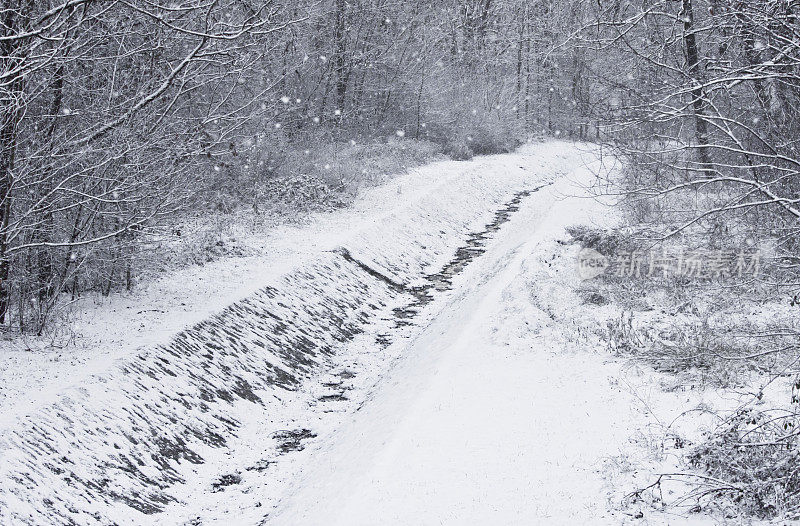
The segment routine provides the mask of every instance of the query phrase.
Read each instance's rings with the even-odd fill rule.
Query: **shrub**
[[[460,161],[472,159],[474,155],[473,152],[464,140],[455,139],[447,142],[443,147],[443,153],[454,160]]]
[[[718,482],[707,491],[729,499],[742,514],[768,518],[783,514],[789,519],[797,519],[800,515],[800,471],[798,467],[800,460],[800,453],[796,429],[798,423],[797,414],[792,412],[778,414],[752,410],[748,408],[739,411],[726,421],[720,429],[709,435],[708,440],[695,448],[688,457],[692,466],[703,470]]]
[[[510,130],[500,126],[491,127],[482,125],[473,128],[469,131],[466,138],[468,146],[475,155],[489,155],[494,154],[509,153],[513,151],[521,145],[522,141]]]
[[[458,120],[462,124],[458,126],[451,126],[435,123],[428,123],[422,133],[423,138],[436,144],[440,145],[445,155],[455,160],[469,160],[475,155],[485,155],[511,153],[524,142],[519,138],[523,135],[516,129],[515,125],[505,121],[491,120],[494,118],[486,115],[485,118],[477,123],[465,118]]]
[[[574,225],[567,227],[566,231],[569,235],[584,248],[589,248],[608,256],[627,245],[628,243],[624,242],[620,233],[585,225]]]

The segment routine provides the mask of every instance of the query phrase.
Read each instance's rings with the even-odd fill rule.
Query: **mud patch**
[[[320,397],[317,399],[321,402],[344,401],[349,399],[344,395],[344,391],[340,393],[325,395]]]
[[[276,463],[276,460],[262,459],[252,466],[246,468],[247,471],[251,471],[262,472],[267,470],[272,465]]]
[[[382,333],[384,334],[379,334],[375,339],[375,343],[379,345],[383,348],[388,347],[392,342],[391,336],[388,334]]]
[[[339,377],[343,379],[350,379],[355,378],[356,374],[349,370],[346,369],[337,374]]]

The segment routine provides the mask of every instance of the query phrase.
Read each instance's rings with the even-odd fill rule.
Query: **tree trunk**
[[[517,62],[516,69],[517,83],[516,87],[517,95],[516,114],[518,121],[520,118],[523,94],[522,93],[524,56],[523,47],[525,44],[525,39],[527,12],[527,4],[521,11],[520,15],[517,54]]]
[[[334,67],[336,75],[336,83],[337,109],[343,112],[344,108],[347,85],[347,74],[345,65],[346,43],[346,4],[345,0],[336,0],[336,6],[334,36],[335,51],[334,56]]]
[[[695,132],[698,149],[698,159],[704,170],[710,170],[711,162],[708,144],[708,127],[702,82],[702,74],[700,66],[699,52],[693,27],[694,23],[692,0],[682,0],[682,12],[684,24],[684,41],[687,57],[687,64],[690,80],[695,86],[691,91],[695,125]]]
[[[22,75],[12,73],[0,100],[4,101],[0,107],[0,325],[5,323],[10,301],[11,289],[9,280],[11,275],[11,264],[9,252],[9,228],[12,209],[12,196],[13,176],[17,144],[17,132],[22,113]],[[7,74],[17,69],[19,64],[17,41],[4,39],[0,44],[0,72]],[[16,31],[15,9],[7,8],[3,14],[2,23],[0,23],[0,34],[4,36],[13,35]]]

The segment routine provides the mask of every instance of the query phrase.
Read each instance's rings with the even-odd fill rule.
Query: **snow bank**
[[[559,144],[544,150],[532,147],[517,154],[494,158],[491,171],[471,168],[422,195],[412,195],[407,204],[367,218],[336,250],[326,251],[216,315],[178,334],[171,341],[125,358],[106,371],[60,394],[56,401],[6,427],[0,434],[0,524],[76,524],[143,524],[179,498],[176,487],[187,482],[191,466],[216,461],[245,426],[262,428],[264,442],[291,444],[303,435],[276,435],[273,420],[277,407],[308,383],[330,369],[337,351],[368,327],[392,317],[392,310],[407,301],[411,288],[445,265],[471,232],[481,229],[501,206],[520,190],[533,188],[580,163],[581,154],[571,145]]]

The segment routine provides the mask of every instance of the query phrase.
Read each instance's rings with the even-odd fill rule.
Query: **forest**
[[[728,211],[747,215],[764,209],[789,248],[793,242],[793,221],[800,217],[793,183],[797,170],[798,27],[795,1],[570,2],[485,0],[437,2],[337,1],[280,3],[233,0],[159,2],[74,0],[62,1],[7,0],[0,25],[0,197],[0,319],[7,330],[42,332],[61,296],[131,287],[137,273],[136,261],[155,236],[179,234],[171,222],[179,214],[248,206],[259,212],[281,197],[304,201],[320,200],[360,174],[326,174],[325,152],[315,152],[318,162],[302,164],[307,145],[385,143],[391,138],[432,143],[432,150],[457,158],[508,151],[531,136],[558,136],[597,141],[622,149],[637,167],[629,192],[643,197],[713,185],[725,195],[685,221],[692,222]]]
[[[621,149],[636,167],[627,192],[642,199],[693,188],[720,188],[721,196],[684,221],[693,222],[728,212],[751,216],[763,210],[791,252],[794,220],[800,217],[793,182],[797,173],[798,22],[796,1],[531,2],[490,0],[437,3],[339,0],[307,3],[220,1],[157,2],[73,0],[64,2],[11,0],[4,5],[0,27],[0,115],[0,319],[7,330],[42,332],[61,295],[130,287],[137,273],[136,258],[156,235],[176,235],[181,230],[169,226],[176,215],[247,206],[259,212],[280,197],[303,201],[320,200],[360,174],[326,174],[325,151],[305,152],[309,145],[387,143],[387,138],[432,143],[422,155],[440,152],[457,159],[508,151],[531,136],[559,136],[596,141]]]

